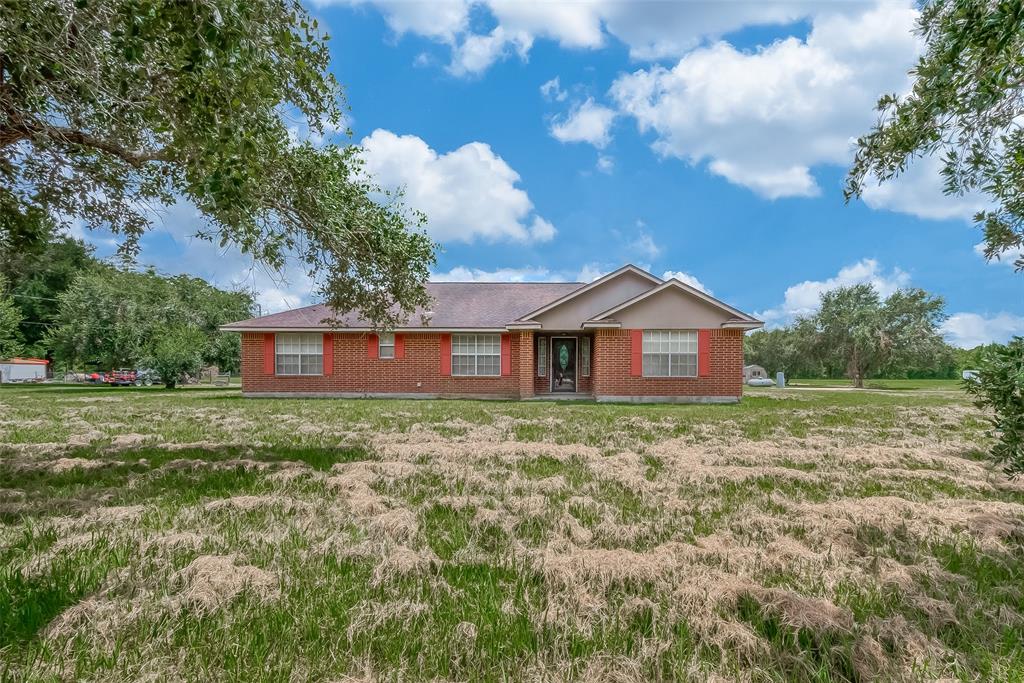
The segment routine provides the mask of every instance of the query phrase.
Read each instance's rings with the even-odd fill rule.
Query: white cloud
[[[577,276],[577,280],[581,282],[588,283],[598,279],[609,273],[613,270],[596,263],[589,263],[582,266]]]
[[[992,317],[987,317],[974,313],[961,312],[953,315],[942,325],[941,331],[950,343],[961,348],[972,348],[979,345],[993,342],[1004,343],[1014,336],[1024,335],[1024,317],[1005,313],[1000,313]]]
[[[785,24],[813,15],[831,3],[810,2],[740,0],[728,2],[657,2],[645,3],[642,11],[637,11],[635,3],[625,2],[604,2],[602,13],[607,31],[629,45],[631,57],[636,60],[651,61],[684,54],[705,40],[714,39],[744,26]],[[840,9],[837,3],[833,3],[833,10]]]
[[[676,279],[699,290],[706,292],[708,294],[713,294],[712,290],[707,287],[696,277],[689,273],[682,271],[677,271],[667,270],[662,275],[662,280]]]
[[[898,178],[880,185],[873,181],[865,185],[862,195],[863,201],[872,209],[884,209],[908,214],[927,219],[940,220],[958,219],[970,221],[978,211],[985,209],[992,202],[978,193],[962,196],[950,196],[943,193],[943,182],[940,174],[942,159],[933,156],[916,159],[906,171]]]
[[[597,171],[607,174],[611,174],[614,169],[614,159],[607,155],[599,155],[596,164]]]
[[[995,265],[1004,265],[1012,268],[1016,268],[1016,261],[1024,261],[1024,247],[1019,247],[1005,249],[998,253],[989,263]],[[985,242],[974,245],[974,251],[980,258],[985,258]]]
[[[640,231],[636,238],[631,241],[628,246],[631,251],[646,258],[655,259],[661,254],[662,250],[649,233]]]
[[[556,77],[546,82],[540,86],[541,95],[547,100],[561,102],[566,100],[568,96],[568,92],[561,89],[560,82],[560,77]]]
[[[886,298],[899,289],[907,286],[910,282],[909,274],[897,268],[887,273],[875,259],[863,259],[856,263],[842,268],[836,276],[820,281],[809,280],[791,286],[785,291],[783,303],[779,306],[759,313],[759,317],[769,323],[784,324],[791,322],[795,317],[812,314],[819,308],[821,294],[838,288],[862,284],[871,284],[882,298]]]
[[[514,52],[525,60],[532,45],[533,39],[528,33],[507,30],[499,25],[488,34],[470,35],[452,49],[452,61],[448,68],[449,72],[456,76],[466,76],[479,75],[500,58],[504,58]]]
[[[425,2],[402,0],[314,0],[314,4],[321,6],[336,4],[359,6],[374,5],[382,13],[388,26],[397,34],[413,33],[444,42],[451,42],[468,28],[470,10],[472,3],[468,0],[444,0],[436,2]]]
[[[472,142],[441,155],[414,134],[401,136],[379,128],[362,140],[368,173],[384,186],[405,189],[405,204],[425,213],[428,219],[427,232],[440,242],[508,241],[528,243],[549,241],[557,233],[551,223],[534,213],[532,203],[526,191],[517,186],[521,177],[485,143]]]
[[[543,0],[443,0],[436,2],[401,0],[317,0],[319,4],[375,5],[382,13],[391,29],[398,34],[416,33],[451,47],[453,54],[452,72],[461,74],[478,73],[509,54],[508,42],[519,40],[517,50],[524,59],[534,41],[539,38],[554,41],[566,49],[597,49],[609,44],[608,35],[614,36],[628,45],[631,57],[638,60],[655,60],[683,54],[702,42],[749,25],[783,24],[812,16],[825,8],[835,13],[856,3],[825,3],[796,0],[773,2],[746,0],[731,2],[646,2],[639,9],[635,0],[576,0],[572,2],[554,2]],[[472,31],[470,15],[474,8],[488,8],[499,31],[482,34]],[[477,56],[472,69],[457,65],[465,55],[460,53],[462,46],[475,41],[477,45],[471,50]],[[479,38],[486,38],[487,46],[479,45]]]
[[[752,52],[741,51],[724,41],[688,52],[673,68],[655,66],[618,77],[609,92],[623,113],[633,117],[641,131],[654,133],[653,150],[665,157],[675,157],[692,164],[707,162],[710,171],[768,198],[814,195],[820,191],[809,170],[819,164],[847,165],[851,157],[851,139],[868,129],[875,118],[874,105],[880,93],[905,90],[909,81],[906,72],[920,50],[919,39],[911,33],[918,14],[912,7],[890,3],[862,6],[858,14],[847,13],[848,5],[826,4],[813,19],[812,28],[805,40],[791,37]]]
[[[512,268],[500,268],[493,270],[487,270],[462,266],[457,266],[446,272],[434,273],[430,276],[430,281],[441,282],[550,282],[565,281],[566,279],[562,273],[554,272],[546,268],[538,267]]]
[[[550,131],[552,136],[563,143],[570,142],[586,142],[602,150],[611,141],[610,129],[615,117],[615,112],[610,108],[596,104],[591,97],[583,102],[574,106],[566,117],[553,121]]]

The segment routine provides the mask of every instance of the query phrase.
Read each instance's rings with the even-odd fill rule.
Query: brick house
[[[245,396],[361,397],[365,396],[506,398],[591,398],[601,401],[735,402],[741,397],[743,382],[743,334],[764,323],[676,279],[664,281],[630,264],[591,283],[427,283],[433,310],[413,313],[406,325],[389,332],[379,332],[353,312],[339,317],[333,329],[322,321],[331,316],[326,306],[316,305],[229,324],[220,329],[242,334],[242,388]]]

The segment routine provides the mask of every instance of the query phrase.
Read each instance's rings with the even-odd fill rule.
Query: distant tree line
[[[153,368],[171,384],[186,373],[196,373],[202,366],[215,365],[223,371],[238,372],[240,365],[240,341],[237,334],[218,332],[219,325],[252,316],[254,309],[253,297],[249,292],[221,290],[198,278],[183,275],[163,276],[151,269],[141,272],[124,269],[96,258],[91,247],[71,237],[53,234],[20,250],[0,250],[0,356],[28,355],[46,357],[61,369]]]
[[[961,369],[977,366],[983,351],[981,347],[968,351],[952,347],[943,340],[938,328],[946,318],[943,299],[920,289],[901,289],[883,299],[869,283],[829,291],[822,295],[819,310],[810,315],[799,317],[789,326],[752,333],[745,338],[745,362],[762,366],[771,374],[782,370],[788,377],[811,378],[848,378],[857,386],[862,386],[865,379],[880,377],[891,378],[959,378]]]

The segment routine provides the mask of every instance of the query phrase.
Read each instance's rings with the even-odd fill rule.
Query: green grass
[[[241,399],[237,388],[188,387],[176,390],[41,385],[0,387],[0,680],[117,679],[321,680],[369,674],[384,680],[517,680],[525,678],[672,680],[709,677],[831,681],[890,679],[1022,680],[1024,493],[984,466],[985,422],[952,383],[892,380],[865,392],[805,389],[749,391],[742,403],[728,406],[432,401]],[[201,556],[227,557],[240,571],[267,572],[274,588],[192,580],[183,570]],[[792,610],[812,599],[833,606],[849,624],[838,629]],[[872,518],[869,511],[894,499],[920,508],[912,518]],[[922,661],[906,649],[914,638],[932,648]]]

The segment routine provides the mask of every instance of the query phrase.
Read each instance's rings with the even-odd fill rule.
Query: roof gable
[[[543,306],[523,316],[518,320],[535,320],[544,314],[596,289],[603,287],[614,281],[630,274],[650,282],[652,286],[661,284],[662,280],[651,274],[631,264],[628,264],[595,280],[553,301],[547,303]]]
[[[662,318],[665,314],[653,310],[654,300],[672,293],[688,298],[700,308],[690,310],[690,315],[705,325],[715,319],[720,326],[754,328],[762,326],[762,322],[745,313],[728,305],[703,291],[675,279],[671,279],[655,287],[602,312],[592,317],[591,322],[608,321],[629,317],[628,311],[636,312],[640,307],[650,308],[654,318]],[[710,317],[706,314],[711,313],[715,314]]]

